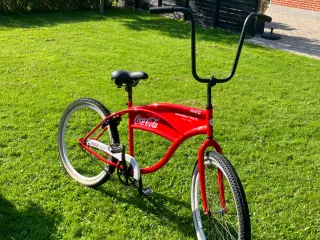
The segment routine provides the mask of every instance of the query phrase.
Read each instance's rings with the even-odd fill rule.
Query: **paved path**
[[[247,41],[257,44],[292,52],[310,57],[315,58],[320,60],[320,12],[309,11],[305,10],[300,10],[292,8],[283,7],[275,5],[271,5],[266,14],[272,17],[273,21],[270,23],[266,23],[265,32],[270,32],[270,28],[274,28],[274,33],[277,33],[281,35],[281,40],[271,40],[263,39],[258,35]]]

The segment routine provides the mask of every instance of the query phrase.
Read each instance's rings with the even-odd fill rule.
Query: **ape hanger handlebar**
[[[241,52],[245,36],[246,29],[253,18],[257,18],[266,22],[271,22],[272,18],[266,15],[259,13],[251,13],[246,19],[243,26],[239,41],[237,50],[232,68],[230,73],[227,77],[219,79],[214,77],[206,78],[200,78],[197,73],[196,68],[196,52],[195,29],[195,25],[196,25],[194,16],[191,10],[183,7],[177,7],[154,7],[149,9],[150,14],[162,14],[167,13],[182,12],[188,16],[191,23],[191,59],[192,65],[191,63],[193,77],[198,81],[204,83],[209,83],[213,86],[217,83],[223,83],[229,81],[234,75],[237,67]]]

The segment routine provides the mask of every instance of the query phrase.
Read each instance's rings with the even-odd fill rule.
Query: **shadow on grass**
[[[60,24],[73,23],[93,21],[101,21],[116,14],[116,12],[112,11],[107,15],[101,15],[97,13],[92,11],[88,11],[84,12],[78,11],[80,12],[58,12],[36,13],[16,14],[1,16],[0,14],[0,31],[3,26],[7,32],[11,28],[29,28],[46,27],[50,27],[55,26]]]
[[[190,39],[190,33],[191,23],[185,22],[182,20],[175,20],[168,17],[158,17],[150,14],[151,17],[147,19],[144,15],[137,15],[129,19],[124,17],[118,20],[124,24],[128,29],[138,31],[155,30],[160,31],[162,35],[166,35],[175,38],[179,38]],[[239,36],[236,34],[229,33],[220,29],[211,29],[204,27],[196,27],[196,39],[206,41],[213,41],[230,44],[237,43]]]
[[[194,236],[193,218],[192,217],[190,203],[179,200],[159,193],[154,193],[153,197],[144,198],[138,195],[133,198],[124,198],[118,195],[104,189],[100,187],[101,188],[96,189],[109,197],[116,199],[121,203],[127,203],[140,209],[146,213],[155,216],[162,221],[164,225],[168,226],[172,226],[175,230],[177,229],[187,237]],[[165,206],[168,204],[174,206],[178,206],[178,208],[186,208],[190,209],[190,216],[187,217],[183,216],[179,216],[177,213]]]
[[[56,230],[55,222],[61,217],[56,214],[54,215],[48,215],[44,212],[42,208],[34,203],[29,203],[27,209],[24,211],[18,211],[16,207],[12,203],[7,200],[0,194],[0,239],[54,239],[53,234]]]
[[[156,30],[161,32],[161,34],[176,38],[181,38],[190,39],[190,25],[181,20],[177,20],[167,17],[158,17],[154,15],[151,15],[146,12],[138,12],[131,9],[117,8],[111,8],[106,10],[104,15],[99,14],[98,12],[92,11],[64,13],[58,12],[41,13],[19,14],[4,16],[0,16],[0,31],[3,30],[7,31],[11,29],[20,28],[26,28],[49,27],[69,23],[77,23],[95,21],[104,21],[108,19],[115,19],[125,26],[129,29],[135,31]],[[208,29],[199,27],[196,31],[197,33],[197,39],[208,41],[216,41],[228,43],[236,43],[238,39],[238,35],[227,33],[218,29],[207,32]]]

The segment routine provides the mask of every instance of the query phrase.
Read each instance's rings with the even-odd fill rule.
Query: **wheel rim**
[[[93,105],[87,104],[80,104],[72,109],[66,116],[65,118],[60,137],[61,141],[60,144],[62,150],[61,156],[63,164],[70,176],[71,176],[79,182],[85,185],[98,182],[105,177],[108,172],[108,164],[102,164],[101,161],[93,157],[78,145],[78,140],[83,137],[98,124],[105,115],[101,110]],[[107,142],[111,141],[110,129],[109,134],[105,134],[101,137]]]
[[[238,233],[239,226],[238,213],[234,196],[234,194],[231,189],[229,181],[226,177],[225,173],[217,162],[210,160],[205,160],[205,173],[206,179],[211,179],[206,181],[207,202],[212,216],[207,216],[204,214],[201,196],[199,178],[198,170],[195,178],[192,192],[194,201],[192,204],[193,216],[198,239],[238,239],[239,234]],[[223,173],[225,196],[227,212],[223,213],[220,201],[218,187],[217,174],[219,168]]]

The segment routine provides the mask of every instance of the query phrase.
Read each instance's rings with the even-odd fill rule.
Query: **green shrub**
[[[100,0],[0,0],[0,14],[5,14],[19,12],[42,11],[74,11],[79,10],[98,9],[100,6]],[[106,0],[106,5],[111,5],[111,0]]]

